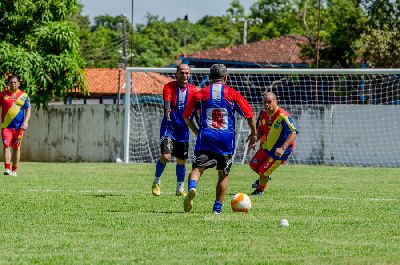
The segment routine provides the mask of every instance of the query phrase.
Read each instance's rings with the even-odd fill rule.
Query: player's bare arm
[[[192,120],[188,118],[184,117],[184,119],[187,125],[193,132],[197,137],[199,130]]]
[[[254,116],[252,117],[247,119],[248,124],[251,130],[251,132],[247,139],[248,145],[250,149],[253,149],[255,147],[258,140],[257,134],[256,131],[256,125],[255,121]]]
[[[25,118],[23,123],[21,127],[24,131],[25,130],[28,128],[29,124],[29,122],[31,114],[31,108],[27,108],[29,109],[26,109]]]
[[[297,135],[294,131],[291,135],[290,133],[284,144],[281,147],[276,149],[275,151],[275,155],[281,157],[284,153],[285,151],[288,147],[295,139]]]

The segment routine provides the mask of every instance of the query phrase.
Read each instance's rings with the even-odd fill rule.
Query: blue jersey
[[[179,142],[189,142],[189,129],[183,117],[183,115],[189,97],[193,95],[197,90],[196,86],[189,85],[185,88],[179,88],[176,81],[174,81],[169,83],[164,86],[164,100],[168,100],[171,101],[170,114],[170,121],[164,116],[161,123],[160,130],[160,138],[162,142],[165,137],[168,137]]]
[[[233,154],[235,147],[235,111],[246,118],[253,118],[253,113],[251,107],[241,94],[232,88],[222,84],[216,83],[200,90],[194,97],[189,100],[188,107],[184,115],[185,117],[189,117],[195,108],[195,103],[200,101],[200,126],[195,148],[196,151],[212,151],[221,154]]]

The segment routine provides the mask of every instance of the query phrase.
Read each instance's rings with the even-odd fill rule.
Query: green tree
[[[66,19],[80,10],[76,0],[16,0],[12,1],[0,0],[0,69],[1,73],[0,82],[4,87],[6,76],[12,73],[17,75],[21,78],[22,86],[30,96],[32,101],[39,107],[42,103],[46,107],[49,100],[54,96],[63,97],[73,89],[79,91],[86,92],[83,70],[83,60],[79,52],[79,27],[74,23]]]
[[[400,0],[393,1],[391,0],[365,0],[361,2],[367,12],[367,29],[361,36],[358,47],[359,47],[359,53],[370,66],[377,67],[400,67],[400,41],[399,43],[400,35]]]

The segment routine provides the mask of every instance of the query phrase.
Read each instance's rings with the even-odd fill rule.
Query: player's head
[[[20,85],[19,78],[17,76],[13,75],[9,77],[8,82],[8,86],[11,92],[12,90],[12,92],[18,90]]]
[[[185,64],[180,64],[177,66],[177,70],[176,75],[177,81],[180,87],[186,87],[188,83],[190,77],[190,73],[191,73],[189,65]]]
[[[276,94],[272,92],[266,92],[264,95],[263,99],[264,103],[264,108],[267,112],[269,114],[273,114],[276,110],[278,107],[278,102]]]
[[[210,79],[212,83],[218,82],[222,82],[225,83],[227,79],[227,69],[224,64],[213,64],[210,69],[209,79]]]

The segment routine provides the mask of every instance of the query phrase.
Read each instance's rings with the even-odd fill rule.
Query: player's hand
[[[285,150],[286,149],[280,148],[276,148],[275,155],[279,157],[280,157],[284,154]]]
[[[249,149],[254,149],[256,145],[257,141],[257,136],[254,134],[250,134],[247,139],[246,142],[248,142],[248,145]]]
[[[26,130],[28,127],[28,123],[26,123],[24,122],[21,127],[22,130]]]
[[[171,120],[170,116],[171,110],[170,108],[167,112],[166,116],[168,121],[172,121]]]

